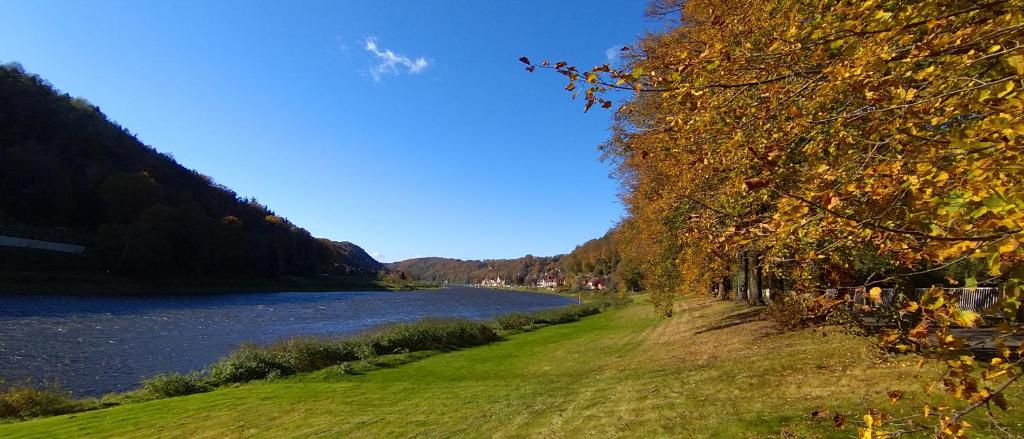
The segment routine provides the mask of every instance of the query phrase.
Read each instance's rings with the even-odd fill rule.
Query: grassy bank
[[[435,355],[429,352],[399,356],[368,371],[334,368],[267,382],[255,382],[210,392],[0,426],[0,437],[343,437],[541,437],[776,437],[788,432],[801,437],[850,437],[856,434],[856,420],[871,406],[897,414],[918,411],[909,401],[920,396],[920,386],[908,377],[936,372],[932,368],[915,369],[913,357],[885,357],[866,340],[844,334],[807,331],[778,334],[741,304],[693,300],[680,304],[673,319],[658,319],[643,300],[568,324],[512,335],[497,343]],[[892,406],[884,393],[898,388],[907,392],[904,400]],[[1020,411],[1005,423],[1020,432],[1024,427]],[[845,414],[849,420],[841,429],[834,429],[832,415]],[[1021,388],[1012,389],[1011,403],[1022,406]],[[985,419],[974,419],[977,428],[986,429]],[[811,417],[814,410],[828,410],[828,415]]]
[[[143,380],[141,388],[123,393],[112,393],[99,398],[73,399],[69,393],[55,386],[39,387],[18,382],[7,387],[0,378],[0,423],[79,412],[213,391],[225,387],[257,381],[275,380],[301,373],[315,372],[334,366],[340,371],[367,371],[383,365],[391,365],[437,353],[483,345],[500,340],[505,336],[547,326],[572,322],[597,313],[611,304],[602,302],[523,313],[518,312],[504,315],[488,322],[460,319],[427,319],[416,322],[385,325],[354,336],[300,336],[268,344],[245,344],[204,369],[187,373],[163,373]]]

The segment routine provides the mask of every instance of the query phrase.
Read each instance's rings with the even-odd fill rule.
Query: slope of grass
[[[838,333],[825,336],[813,331],[777,334],[744,307],[729,303],[692,300],[682,303],[674,319],[658,319],[644,301],[572,323],[519,334],[494,344],[435,355],[417,353],[365,372],[334,368],[275,381],[254,383],[206,393],[0,426],[0,437],[342,437],[775,437],[787,432],[812,437],[850,437],[856,434],[855,421],[871,406],[898,413],[917,409],[906,401],[891,406],[883,394],[896,387],[906,391],[910,400],[918,395],[916,381],[899,385],[899,380],[918,374],[934,374],[934,369],[919,370],[897,364],[917,362],[911,357],[885,359],[867,341]],[[851,421],[842,429],[835,429],[830,418],[835,413],[846,414]],[[1020,414],[1006,421],[1011,428],[1023,430]],[[828,416],[810,417],[813,410],[829,410]],[[1010,400],[1021,406],[1019,386]],[[974,424],[984,428],[986,422],[979,418]]]

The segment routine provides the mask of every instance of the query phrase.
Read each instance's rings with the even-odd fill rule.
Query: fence
[[[982,312],[995,305],[999,297],[999,291],[997,287],[978,287],[974,288],[942,288],[947,292],[959,295],[958,306],[962,309],[977,312]],[[891,307],[898,304],[900,295],[892,288],[881,288],[881,305]],[[852,296],[855,303],[872,306],[876,304],[868,297],[866,293],[857,292]],[[909,299],[919,300],[930,288],[915,288]],[[833,290],[828,294],[838,295],[838,290]]]

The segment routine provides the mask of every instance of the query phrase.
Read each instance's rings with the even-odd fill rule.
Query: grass
[[[917,410],[908,400],[919,396],[917,381],[901,384],[905,379],[935,371],[903,365],[917,362],[913,357],[885,358],[866,340],[840,333],[827,334],[808,330],[779,334],[740,304],[693,299],[680,304],[673,319],[660,319],[643,300],[571,323],[515,334],[493,344],[439,354],[423,352],[383,357],[361,369],[335,367],[278,380],[255,382],[210,392],[0,426],[0,437],[318,437],[778,437],[785,431],[800,437],[850,437],[856,434],[855,422],[870,406],[900,414]],[[884,393],[896,387],[908,392],[904,400],[891,406]],[[844,413],[851,419],[843,429],[832,428],[832,413]],[[1021,432],[1024,419],[1018,411],[1005,424]],[[1021,388],[1013,388],[1010,401],[1021,407]],[[829,416],[810,417],[813,410],[829,410]],[[986,426],[984,419],[975,419],[978,428]]]

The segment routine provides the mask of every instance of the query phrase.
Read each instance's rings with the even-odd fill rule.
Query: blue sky
[[[624,214],[609,165],[599,162],[596,147],[607,138],[611,112],[594,110],[583,115],[581,102],[569,100],[555,74],[525,72],[517,57],[562,59],[584,66],[605,63],[607,50],[628,43],[655,24],[642,17],[645,1],[620,2],[482,1],[293,2],[223,1],[5,1],[0,19],[0,62],[18,61],[69,94],[88,99],[145,142],[247,197],[251,195],[317,236],[356,242],[385,262],[415,257],[499,258],[563,253],[603,233]]]

